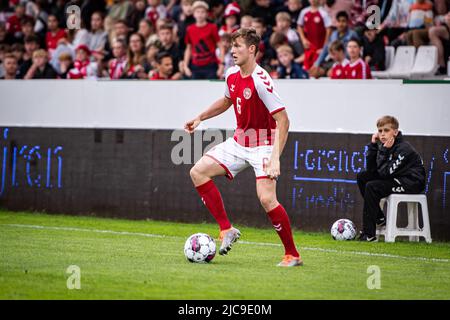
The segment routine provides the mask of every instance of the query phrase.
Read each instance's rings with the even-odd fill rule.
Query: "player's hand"
[[[195,129],[201,122],[201,121],[198,117],[194,119],[185,123],[184,127],[185,131],[189,133],[193,133]]]
[[[376,143],[379,139],[379,133],[377,132],[373,134],[371,139],[371,143]]]
[[[271,159],[266,163],[265,172],[269,177],[271,179],[276,179],[280,176],[281,172],[280,171],[280,163],[279,159]]]
[[[393,136],[393,137],[389,139],[385,142],[383,146],[388,149],[392,147],[395,141],[395,136]]]

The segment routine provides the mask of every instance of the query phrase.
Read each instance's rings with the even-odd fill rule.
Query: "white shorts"
[[[240,172],[250,166],[253,168],[257,179],[268,178],[267,174],[264,171],[264,167],[271,157],[273,146],[244,147],[239,144],[232,138],[228,138],[226,141],[215,146],[206,153],[205,156],[210,157],[226,170],[226,177],[231,180]]]

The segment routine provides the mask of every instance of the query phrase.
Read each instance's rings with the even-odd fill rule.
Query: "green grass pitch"
[[[284,254],[277,235],[273,229],[258,229],[238,226],[242,233],[241,240],[235,244],[228,256],[216,256],[211,264],[195,264],[187,262],[183,253],[184,243],[188,236],[197,232],[205,232],[216,238],[218,234],[217,226],[210,224],[188,224],[151,221],[137,221],[0,211],[0,299],[450,299],[450,243],[411,243],[404,241],[392,244],[382,243],[359,243],[355,241],[340,242],[332,240],[328,233],[307,233],[296,231],[294,236],[303,258],[305,266],[297,268],[280,268],[275,266]],[[67,281],[70,276],[66,271],[70,265],[77,265],[81,271],[81,289],[67,289]],[[380,289],[369,289],[367,283],[373,283],[369,266],[378,266],[380,271]]]

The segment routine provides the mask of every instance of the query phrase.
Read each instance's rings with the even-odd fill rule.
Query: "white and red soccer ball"
[[[197,233],[190,236],[185,243],[184,249],[184,253],[188,261],[198,263],[206,263],[211,261],[215,257],[216,251],[216,245],[213,238],[207,234],[203,233]]]
[[[332,225],[331,230],[331,234],[334,240],[353,240],[356,236],[356,227],[355,225],[351,220],[347,219],[339,219]]]

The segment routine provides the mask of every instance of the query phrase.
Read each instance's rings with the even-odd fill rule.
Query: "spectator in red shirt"
[[[150,78],[150,80],[173,80],[171,76],[173,72],[173,60],[171,54],[168,52],[163,51],[163,52],[158,53],[156,57],[156,70]]]
[[[310,0],[311,6],[306,8],[301,11],[298,21],[298,27],[297,29],[299,34],[305,51],[304,67],[305,71],[309,69],[317,59],[325,43],[327,43],[331,33],[331,19],[324,9],[320,7],[319,0]]]
[[[20,38],[22,33],[21,20],[26,16],[25,13],[25,5],[23,4],[17,4],[15,8],[15,13],[7,19],[6,26],[8,34],[9,33],[15,37],[16,38]]]
[[[361,45],[359,41],[355,39],[353,39],[348,42],[347,47],[347,55],[349,56],[350,62],[346,65],[345,70],[346,79],[372,79],[370,68],[368,64],[361,58]]]
[[[126,66],[127,60],[127,46],[126,42],[122,39],[117,39],[113,44],[112,49],[114,58],[109,63],[109,73],[110,79],[120,79]]]
[[[209,7],[207,3],[203,1],[196,1],[193,5],[193,11],[196,22],[187,28],[185,39],[186,48],[184,54],[184,72],[187,77],[194,79],[212,79],[221,78],[223,73],[223,65],[218,63],[215,52],[220,43],[220,39],[216,25],[207,21],[207,18]],[[220,57],[224,57],[222,53]]]
[[[329,54],[332,59],[334,63],[328,72],[328,76],[332,79],[345,79],[346,77],[345,72],[347,64],[348,66],[349,61],[346,57],[345,53],[345,49],[343,43],[338,40],[334,40],[329,46]]]
[[[48,31],[46,34],[46,44],[50,57],[51,57],[53,53],[56,49],[60,40],[63,39],[67,38],[67,35],[65,30],[59,28],[59,23],[58,18],[54,15],[49,15],[47,21]]]

